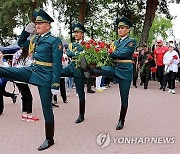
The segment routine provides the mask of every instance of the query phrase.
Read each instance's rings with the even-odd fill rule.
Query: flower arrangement
[[[83,52],[77,57],[76,66],[78,68],[80,68],[80,62],[79,62],[82,57],[86,57],[85,58],[87,62],[91,67],[95,67],[110,66],[114,66],[114,64],[113,59],[109,57],[108,49],[110,48],[110,45],[105,43],[106,42],[96,41],[95,41],[92,39],[86,42],[84,41],[81,42],[82,47],[83,47],[85,52]]]
[[[177,60],[178,59],[177,55],[174,55],[173,58],[173,60]]]

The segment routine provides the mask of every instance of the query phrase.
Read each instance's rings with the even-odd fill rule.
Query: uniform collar
[[[46,36],[44,35],[51,33],[49,32],[42,34],[41,37]]]
[[[83,41],[82,39],[78,41],[76,39],[76,43],[80,43],[79,44]]]
[[[119,38],[122,40],[126,39],[128,36],[123,36],[125,37]]]

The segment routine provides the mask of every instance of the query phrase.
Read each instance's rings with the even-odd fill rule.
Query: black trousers
[[[158,80],[160,82],[160,86],[163,86],[163,82],[164,72],[164,66],[157,66],[157,70]]]
[[[16,85],[18,88],[22,96],[21,98],[22,100],[22,112],[32,113],[32,100],[33,100],[31,92],[29,87],[28,84],[20,83],[16,83]]]
[[[6,83],[2,84],[4,85],[0,85],[0,114],[2,114],[4,109],[4,101],[3,96],[9,97],[13,98],[14,96],[14,94],[10,93],[5,91]]]
[[[175,84],[176,72],[170,71],[168,71],[170,72],[166,74],[164,78],[164,87],[165,85],[165,88],[168,81],[169,89],[175,89]]]
[[[135,64],[133,64],[133,86],[137,86],[138,73],[138,69],[137,69]]]
[[[150,66],[145,66],[141,75],[141,80],[143,84],[144,82],[144,86],[147,87],[149,82],[151,70],[150,71]]]
[[[65,85],[65,78],[60,78],[60,90],[61,96],[64,102],[65,101],[67,100],[66,90]],[[55,102],[56,100],[57,102],[57,95],[52,96],[55,98],[53,98]]]

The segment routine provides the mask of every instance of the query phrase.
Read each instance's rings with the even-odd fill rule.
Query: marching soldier
[[[85,107],[85,96],[84,87],[85,77],[83,71],[79,70],[75,68],[75,62],[79,54],[84,51],[84,49],[81,45],[82,40],[83,42],[84,36],[84,32],[86,32],[86,30],[82,24],[80,23],[78,23],[73,25],[74,36],[76,41],[74,43],[70,43],[68,48],[67,51],[67,56],[71,58],[72,58],[71,62],[68,67],[63,68],[62,72],[62,76],[70,77],[74,77],[75,87],[76,85],[76,91],[79,97],[79,115],[75,123],[82,123],[80,122],[84,121]]]
[[[130,87],[132,79],[133,72],[132,57],[133,54],[136,46],[136,41],[132,38],[128,37],[128,33],[130,32],[130,27],[132,26],[132,22],[127,18],[123,15],[122,18],[118,18],[116,19],[116,23],[118,27],[118,35],[121,37],[113,43],[112,44],[112,49],[113,49],[110,55],[111,58],[114,59],[115,65],[115,67],[107,66],[105,66],[99,69],[99,68],[88,69],[87,62],[84,60],[81,61],[81,66],[84,71],[90,70],[89,71],[91,76],[101,76],[101,75],[115,78],[116,77],[119,83],[119,88],[121,100],[121,107],[119,120],[117,125],[116,130],[120,130],[123,129],[128,106],[128,100]]]
[[[38,149],[39,150],[44,150],[55,144],[54,143],[54,117],[51,100],[52,98],[52,94],[57,94],[59,91],[59,87],[62,64],[61,65],[62,51],[63,47],[60,39],[55,37],[51,35],[50,30],[51,26],[50,24],[54,21],[44,10],[40,9],[36,9],[34,12],[35,24],[33,23],[28,24],[22,32],[20,37],[18,41],[18,45],[22,48],[25,44],[29,44],[29,51],[32,54],[33,62],[30,67],[15,68],[10,67],[6,68],[0,67],[0,76],[8,78],[14,80],[32,84],[38,86],[39,93],[41,101],[42,107],[43,112],[45,120],[45,131],[46,139]],[[34,25],[38,35],[30,41],[26,40],[29,36],[34,30]]]

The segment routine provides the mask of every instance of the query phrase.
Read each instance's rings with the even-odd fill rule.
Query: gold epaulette
[[[114,52],[116,49],[115,43],[114,40],[111,44],[112,51]]]
[[[72,50],[72,43],[69,43],[68,47],[71,52]]]
[[[35,48],[35,43],[33,42],[35,37],[35,36],[30,40],[29,49],[29,54],[33,53]]]

